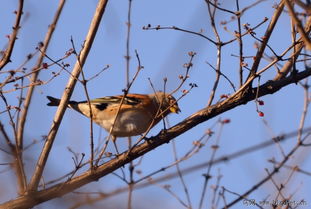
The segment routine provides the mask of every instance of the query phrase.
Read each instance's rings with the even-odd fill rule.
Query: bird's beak
[[[178,106],[179,105],[175,104],[169,108],[172,113],[177,113],[177,115],[180,111],[181,113],[181,111]]]

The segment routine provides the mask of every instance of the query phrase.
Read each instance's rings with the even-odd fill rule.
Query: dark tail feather
[[[60,102],[60,99],[55,98],[50,96],[47,96],[47,98],[50,102],[46,104],[49,106],[58,106]]]

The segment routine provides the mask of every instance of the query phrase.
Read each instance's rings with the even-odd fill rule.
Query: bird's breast
[[[136,111],[130,111],[126,112],[120,112],[116,120],[115,121],[115,117],[109,118],[111,119],[106,119],[102,120],[100,125],[109,132],[110,132],[111,127],[112,129],[111,134],[117,137],[123,137],[134,136],[139,135],[145,133],[152,124],[153,117],[151,115],[145,114],[140,113],[142,112]]]

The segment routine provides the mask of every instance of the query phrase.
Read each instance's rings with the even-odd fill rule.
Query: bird
[[[90,104],[86,101],[69,101],[68,107],[79,112],[89,118],[90,118],[90,105],[92,111],[92,121],[104,128],[107,132],[111,134],[114,140],[118,137],[128,137],[142,135],[153,127],[170,113],[179,113],[180,109],[175,98],[170,94],[159,91],[151,94],[129,94],[113,96],[108,96],[94,99],[89,101]],[[46,96],[49,101],[48,106],[58,106],[60,103],[60,99],[50,96]]]

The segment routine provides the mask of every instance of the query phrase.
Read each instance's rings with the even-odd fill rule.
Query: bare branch
[[[303,26],[301,22],[296,15],[294,9],[292,5],[289,1],[290,0],[285,0],[285,3],[288,9],[290,15],[294,23],[296,24],[298,31],[300,34],[305,45],[308,50],[311,50],[311,42],[308,36],[304,30]]]
[[[71,95],[74,89],[76,83],[76,79],[70,77],[59,105],[50,131],[48,135],[42,151],[38,160],[36,168],[29,185],[29,191],[36,191],[40,180],[47,160],[55,138],[57,132],[68,103]],[[99,1],[92,21],[87,35],[85,39],[85,45],[80,54],[80,61],[77,61],[73,69],[72,74],[74,77],[78,77],[89,53],[101,20],[105,10],[108,0]]]
[[[278,6],[273,16],[265,33],[263,42],[262,42],[260,47],[257,52],[254,62],[251,68],[250,73],[247,79],[248,81],[250,77],[255,74],[258,68],[262,57],[268,42],[272,33],[279,18],[283,10],[284,6],[284,1],[281,1],[281,2]]]
[[[278,73],[273,79],[274,81],[279,80],[285,77],[290,71],[291,70],[294,63],[294,60],[296,60],[304,46],[303,42],[301,42],[302,40],[302,38],[299,38],[297,42],[298,44],[296,48],[295,46],[295,50],[292,55],[292,59],[289,60]],[[305,27],[305,31],[309,34],[311,30],[311,18],[310,16],[307,20],[306,26]]]
[[[15,23],[13,27],[13,31],[12,33],[9,37],[9,41],[8,46],[5,52],[4,51],[4,55],[0,61],[0,71],[2,70],[5,65],[11,61],[10,59],[11,55],[12,54],[16,39],[17,39],[17,35],[20,28],[20,24],[22,13],[23,15],[23,10],[24,0],[19,0],[19,4],[18,9],[16,12],[16,18]]]

